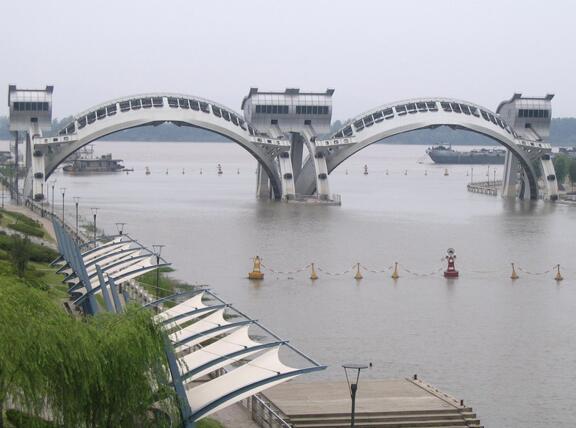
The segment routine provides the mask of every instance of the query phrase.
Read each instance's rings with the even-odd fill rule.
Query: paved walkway
[[[247,409],[240,404],[236,403],[211,415],[212,418],[217,420],[227,428],[258,428],[258,426],[251,418]]]
[[[387,412],[414,411],[447,410],[453,409],[458,405],[454,399],[443,399],[408,380],[400,379],[398,380],[363,380],[358,391],[356,408],[358,412],[370,413]],[[338,382],[320,382],[306,383],[288,382],[272,388],[264,392],[265,396],[277,406],[287,415],[306,414],[344,414],[349,412],[350,400],[350,395],[347,383],[343,381]]]
[[[55,233],[53,228],[52,223],[48,218],[42,217],[36,213],[22,205],[17,205],[12,201],[5,201],[5,210],[11,211],[23,214],[35,220],[39,221],[47,232],[55,241],[56,239]]]

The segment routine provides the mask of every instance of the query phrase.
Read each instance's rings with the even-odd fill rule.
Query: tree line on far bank
[[[556,177],[558,182],[563,188],[566,184],[567,178],[570,183],[571,189],[573,191],[576,184],[576,158],[571,157],[566,155],[556,155],[553,161],[556,173]]]

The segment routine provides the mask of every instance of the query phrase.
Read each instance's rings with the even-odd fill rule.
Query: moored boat
[[[498,148],[485,148],[468,151],[460,151],[454,150],[451,146],[439,145],[428,148],[426,152],[435,163],[442,164],[503,164],[505,160],[506,150]]]
[[[124,165],[121,164],[122,160],[120,159],[113,159],[111,153],[94,158],[77,158],[67,165],[62,168],[64,172],[72,174],[92,173],[111,172],[118,172],[124,170]]]

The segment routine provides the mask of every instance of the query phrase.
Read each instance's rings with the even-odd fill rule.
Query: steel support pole
[[[63,226],[65,223],[64,224],[65,219],[64,217],[65,215],[65,188],[63,188],[61,189],[62,193],[62,218],[61,218]]]
[[[14,175],[14,179],[16,195],[16,205],[19,205],[19,194],[18,190],[19,184],[19,176],[18,178],[19,172],[19,164],[18,166],[19,158],[18,160],[19,155],[19,151],[18,147],[19,143],[19,135],[18,130],[15,134],[15,148]]]
[[[352,402],[351,413],[351,427],[355,427],[355,404],[356,398],[357,384],[352,384],[350,385],[351,391],[351,398]]]
[[[96,221],[97,215],[95,212],[93,216],[94,218],[94,241],[96,241],[96,236],[97,234],[96,229],[97,231],[96,226]]]
[[[51,187],[52,187],[52,197],[51,212],[52,218],[54,215],[54,195],[55,191],[54,186],[55,188],[55,183],[53,183]]]
[[[160,274],[159,270],[160,256],[158,253],[156,256],[157,267],[156,272],[156,299],[158,299],[160,298],[159,291],[159,282]]]
[[[76,201],[75,204],[75,213],[76,239],[79,240],[79,222],[78,205],[78,201]]]

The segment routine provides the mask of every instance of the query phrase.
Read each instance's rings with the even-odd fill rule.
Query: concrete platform
[[[356,405],[356,427],[481,427],[480,423],[472,409],[450,396],[419,380],[407,379],[398,380],[362,380],[359,386]],[[343,382],[323,382],[305,383],[289,382],[270,389],[263,394],[281,413],[292,426],[301,428],[310,427],[321,428],[350,426],[351,401],[347,383]]]

